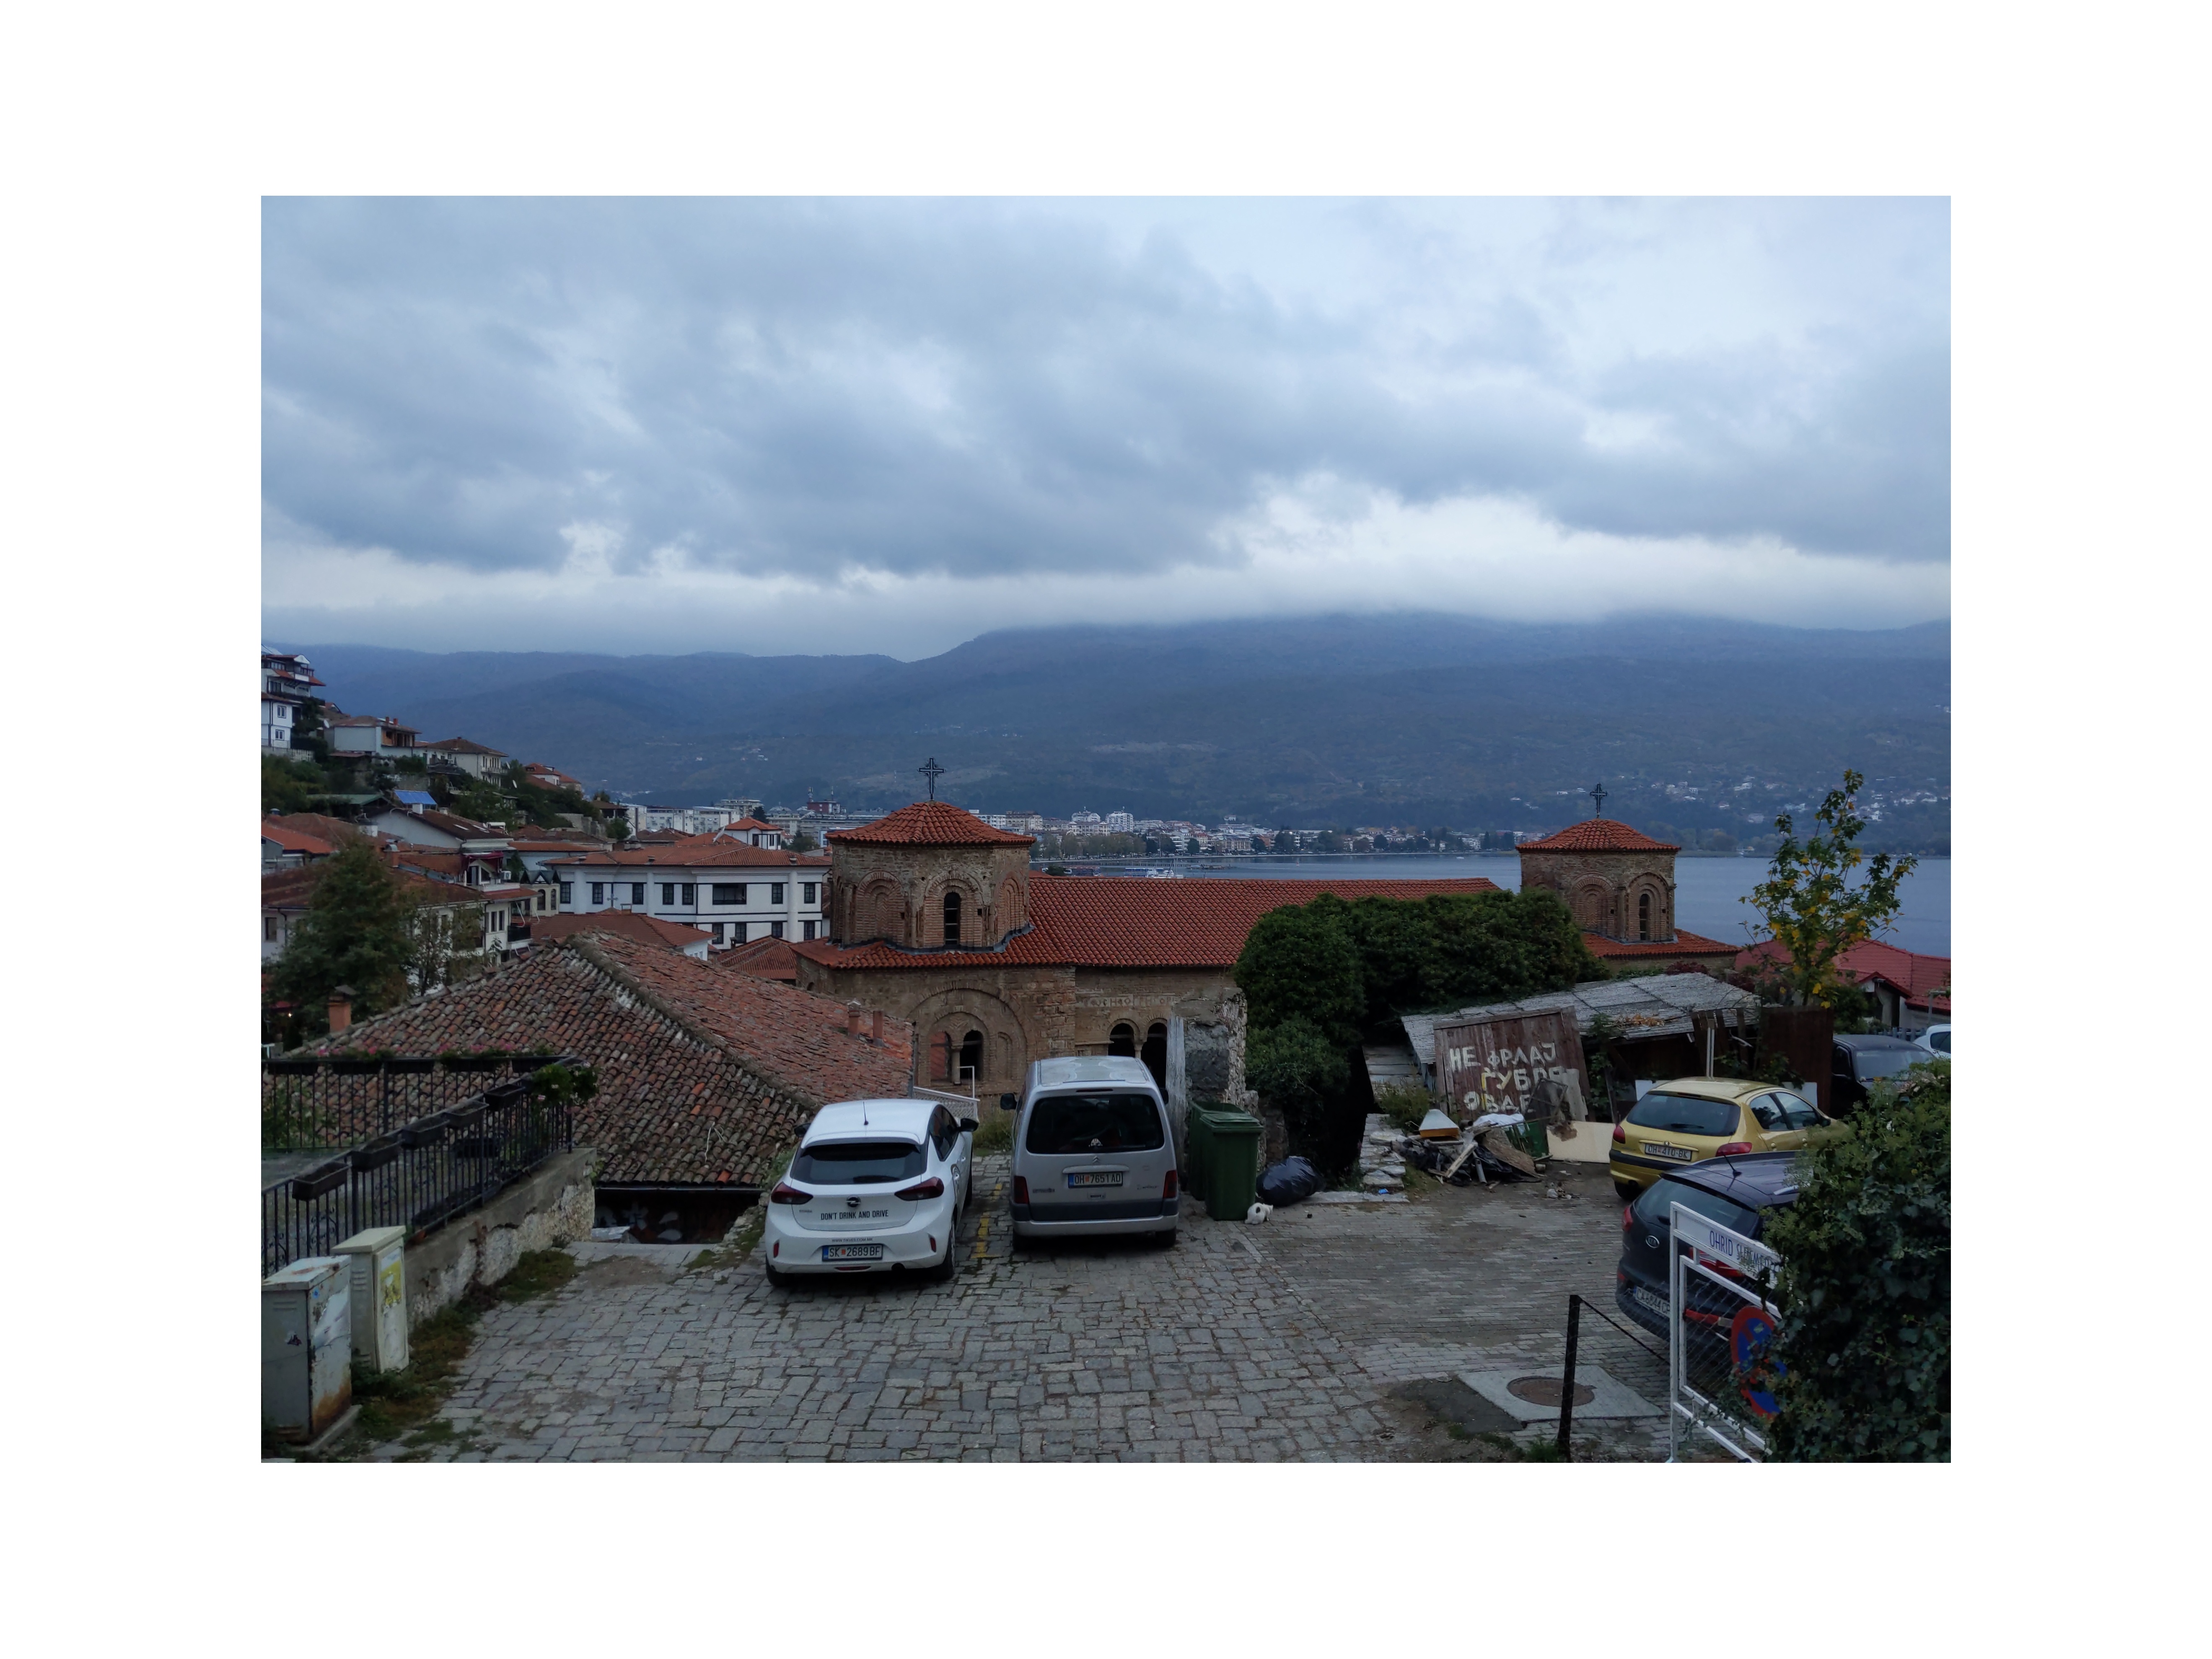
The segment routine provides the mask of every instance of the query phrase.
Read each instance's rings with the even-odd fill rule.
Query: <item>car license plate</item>
[[[822,1249],[822,1258],[824,1262],[881,1260],[884,1253],[884,1247],[881,1243],[825,1245]]]
[[[1071,1189],[1091,1188],[1118,1188],[1124,1184],[1124,1173],[1121,1171],[1085,1171],[1067,1173],[1065,1184]]]
[[[1645,1142],[1644,1147],[1644,1152],[1656,1157],[1683,1162],[1695,1161],[1695,1153],[1690,1149],[1662,1143]]]
[[[1632,1289],[1632,1297],[1640,1304],[1650,1310],[1663,1316],[1668,1312],[1669,1305],[1667,1297],[1641,1286],[1636,1286]]]

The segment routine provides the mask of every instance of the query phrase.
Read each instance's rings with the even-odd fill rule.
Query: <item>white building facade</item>
[[[830,868],[828,857],[801,856],[725,839],[699,847],[615,849],[549,861],[544,870],[555,881],[560,913],[586,915],[605,910],[630,910],[663,921],[699,927],[719,949],[771,937],[801,941],[826,936],[823,903]]]

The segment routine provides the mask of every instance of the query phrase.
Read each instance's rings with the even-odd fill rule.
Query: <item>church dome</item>
[[[1595,817],[1578,822],[1553,835],[1520,843],[1517,850],[1523,852],[1679,852],[1678,845],[1659,842],[1624,823],[1603,817]]]
[[[946,803],[932,800],[915,803],[857,829],[827,831],[826,841],[847,845],[901,846],[1027,846],[1034,844],[1034,837],[994,828],[971,813]]]

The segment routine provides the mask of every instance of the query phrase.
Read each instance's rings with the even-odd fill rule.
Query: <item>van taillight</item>
[[[1015,1176],[1013,1184],[1013,1202],[1026,1205],[1030,1202],[1029,1188],[1025,1177],[1019,1176]]]
[[[1164,1176],[1163,1200],[1173,1200],[1178,1196],[1178,1170],[1170,1167]]]
[[[811,1202],[813,1195],[791,1186],[787,1182],[779,1181],[769,1194],[770,1202],[785,1205],[799,1205]]]

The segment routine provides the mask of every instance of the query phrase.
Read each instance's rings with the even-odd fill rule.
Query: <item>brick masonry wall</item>
[[[880,938],[904,948],[936,948],[944,945],[943,898],[949,890],[963,894],[962,944],[997,944],[1029,922],[1026,847],[849,846],[832,842],[831,904],[826,908],[832,938],[845,945]]]
[[[1654,941],[1672,940],[1674,932],[1674,853],[1533,852],[1523,848],[1520,858],[1523,887],[1545,887],[1560,896],[1580,925],[1619,940],[1637,938],[1638,895],[1648,891],[1652,896],[1651,938]]]

